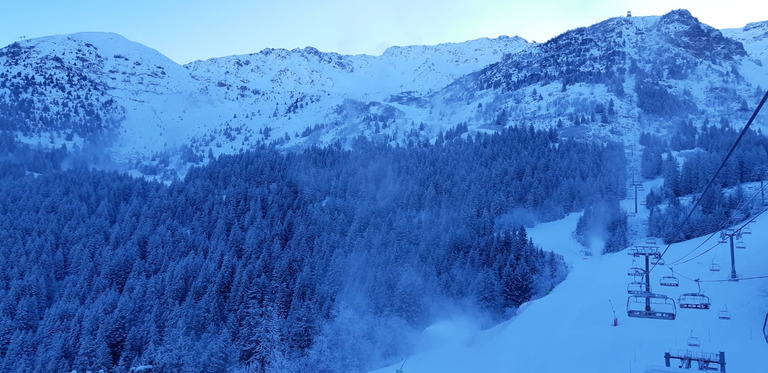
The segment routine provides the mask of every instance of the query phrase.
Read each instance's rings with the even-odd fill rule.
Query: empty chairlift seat
[[[724,305],[724,309],[718,312],[718,319],[725,320],[731,320],[731,314],[727,309],[727,305]]]
[[[660,278],[660,286],[671,287],[678,287],[679,285],[679,280],[674,276],[674,272],[673,268],[670,267],[671,275],[669,276],[664,276]]]
[[[735,244],[735,248],[738,249],[746,249],[746,245],[745,242],[741,241],[737,241]]]
[[[644,282],[632,282],[628,284],[627,289],[627,293],[630,294],[640,294],[649,293],[650,289],[648,285]]]
[[[715,272],[719,272],[720,270],[720,265],[713,260],[715,259],[713,259],[710,265],[709,270]]]
[[[671,287],[678,287],[679,285],[679,281],[676,277],[672,276],[664,276],[660,278],[660,286]]]
[[[698,293],[685,293],[680,295],[678,299],[678,304],[680,308],[699,309],[709,309],[711,304],[710,298],[704,294]]]
[[[674,300],[662,294],[648,293],[631,295],[627,298],[627,313],[628,317],[657,319],[668,320],[675,320],[676,316],[676,306]]]
[[[687,346],[692,347],[700,347],[701,345],[701,340],[693,335],[693,331],[691,331],[691,335],[687,338]]]
[[[633,277],[641,277],[645,275],[645,271],[643,268],[637,267],[635,260],[632,260],[632,265],[628,270],[627,275]]]

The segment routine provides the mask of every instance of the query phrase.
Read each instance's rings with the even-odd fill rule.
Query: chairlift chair
[[[651,260],[651,264],[656,265],[666,265],[666,264],[663,258],[657,257],[659,258],[655,257],[652,259]]]
[[[746,245],[745,242],[741,241],[737,241],[735,245],[735,248],[738,249],[746,249]]]
[[[637,190],[639,191],[643,191],[645,190],[643,185],[641,184],[639,184]]]
[[[671,320],[675,320],[676,316],[676,307],[673,299],[663,294],[645,293],[644,294],[630,295],[627,300],[627,314],[629,317],[644,318]]]
[[[727,243],[729,238],[729,236],[733,233],[729,230],[724,230],[720,232],[719,241],[719,243]]]
[[[644,282],[632,282],[628,284],[627,289],[627,293],[630,294],[639,294],[650,293],[650,287]]]
[[[749,225],[745,225],[741,230],[741,233],[744,234],[752,234],[752,231]]]
[[[687,345],[690,347],[700,347],[701,345],[701,340],[693,335],[693,331],[692,330],[690,335],[687,339]]]
[[[720,270],[720,265],[714,261],[714,258],[713,258],[709,268],[710,271],[715,272],[719,272]]]
[[[679,296],[678,301],[680,308],[701,309],[709,309],[711,304],[710,298],[704,294],[698,293],[685,293]]]
[[[722,232],[721,233],[718,242],[721,243],[727,243],[728,241],[728,239],[726,235]]]
[[[731,320],[731,314],[727,309],[727,305],[724,305],[724,309],[718,312],[718,319],[725,320]]]
[[[698,287],[698,292],[694,293],[685,293],[679,296],[678,300],[678,304],[681,308],[700,309],[710,309],[711,301],[709,297],[701,293],[700,281],[697,278],[696,282]]]
[[[641,277],[645,275],[645,270],[641,268],[632,266],[634,267],[629,268],[628,272],[628,276],[637,277]]]
[[[674,275],[674,270],[670,268],[671,272],[673,273],[669,276],[662,276],[660,279],[660,286],[671,287],[678,287],[679,285],[679,281]]]
[[[649,237],[647,238],[646,239],[646,244],[651,244],[655,245],[657,242],[655,238]]]

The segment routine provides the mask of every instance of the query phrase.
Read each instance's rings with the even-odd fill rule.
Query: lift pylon
[[[628,254],[636,258],[643,257],[645,266],[644,273],[644,282],[633,282],[628,285],[627,290],[630,295],[627,300],[627,313],[629,317],[649,318],[660,319],[674,320],[676,316],[676,308],[674,300],[665,295],[652,293],[650,283],[650,260],[652,259],[657,263],[662,258],[657,246],[635,246],[629,250]]]

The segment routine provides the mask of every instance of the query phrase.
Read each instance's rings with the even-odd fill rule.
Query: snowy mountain
[[[765,22],[722,32],[701,23],[685,10],[656,17],[620,17],[566,32],[542,45],[506,37],[432,46],[393,47],[380,56],[345,56],[312,49],[274,50],[178,65],[156,51],[113,34],[75,34],[20,41],[0,50],[0,240],[0,371],[368,371],[582,371],[637,372],[662,363],[664,351],[696,356],[725,351],[729,371],[762,371],[765,364],[766,272],[764,200],[768,138],[754,131],[742,136],[737,151],[727,152],[767,83]],[[729,253],[716,234],[751,221],[753,231],[736,242],[739,281],[729,281]],[[659,300],[675,314],[674,320],[629,317],[632,297]],[[630,248],[635,245],[663,247],[665,259],[644,279]],[[681,300],[694,291],[710,297],[710,308],[683,309]],[[672,274],[679,286],[663,286],[662,277]],[[132,174],[104,172],[117,163]],[[732,159],[713,176],[726,152]],[[660,239],[675,243],[665,251]],[[753,128],[767,125],[762,115]]]
[[[766,85],[766,69],[748,55],[741,43],[725,37],[721,32],[701,23],[685,10],[678,10],[660,17],[627,17],[613,18],[589,27],[569,31],[543,44],[534,46],[520,53],[508,56],[498,63],[458,80],[440,93],[441,115],[465,121],[503,124],[525,122],[540,126],[551,126],[556,123],[567,134],[589,134],[593,136],[630,137],[639,130],[662,130],[673,120],[691,120],[700,124],[707,118],[724,118],[733,122],[744,123],[746,114],[738,111],[743,100],[747,107],[754,107],[762,93],[757,87]]]
[[[203,156],[210,147],[216,154],[236,152],[262,142],[297,137],[292,143],[301,143],[312,129],[332,123],[351,122],[353,116],[404,116],[403,112],[388,105],[368,102],[383,102],[404,91],[406,96],[436,91],[459,77],[499,60],[503,54],[517,52],[530,44],[519,38],[480,39],[463,43],[389,48],[382,56],[344,56],[308,48],[289,51],[268,49],[256,54],[198,61],[185,66],[178,65],[156,51],[114,34],[83,33],[20,41],[1,49],[0,59],[4,69],[0,77],[0,123],[4,129],[18,132],[26,142],[59,146],[63,141],[83,145],[82,139],[97,133],[117,134],[111,143],[111,156],[120,163],[147,160],[152,155],[174,146],[191,145]],[[273,138],[270,133],[274,128],[281,130]]]
[[[253,54],[212,59],[180,66],[154,50],[112,34],[75,34],[19,41],[0,50],[0,128],[13,131],[25,142],[47,146],[98,144],[105,147],[113,160],[133,168],[138,164],[155,164],[158,155],[171,159],[164,167],[183,171],[185,164],[204,162],[205,156],[239,152],[265,143],[291,148],[338,142],[346,145],[359,135],[385,142],[407,144],[433,139],[461,122],[471,131],[485,131],[522,123],[542,128],[557,127],[562,136],[634,141],[640,131],[665,132],[670,122],[691,121],[697,125],[709,122],[743,123],[768,82],[766,59],[766,22],[749,24],[744,29],[719,31],[703,24],[683,9],[662,16],[613,18],[588,27],[571,30],[543,44],[529,43],[518,37],[503,37],[432,46],[391,47],[380,56],[327,54],[310,47],[292,50],[268,49]]]
[[[740,29],[726,29],[722,30],[723,35],[730,38],[738,41],[742,43],[747,51],[750,57],[754,58],[760,61],[759,65],[764,65],[768,64],[768,21],[750,23]]]

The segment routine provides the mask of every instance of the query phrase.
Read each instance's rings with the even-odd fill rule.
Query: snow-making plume
[[[418,346],[423,350],[454,347],[465,347],[472,344],[477,333],[480,329],[480,325],[470,318],[465,316],[455,316],[453,317],[440,320],[425,328]]]
[[[603,228],[603,230],[595,229],[588,234],[587,239],[592,256],[601,256],[604,252],[607,234]]]

